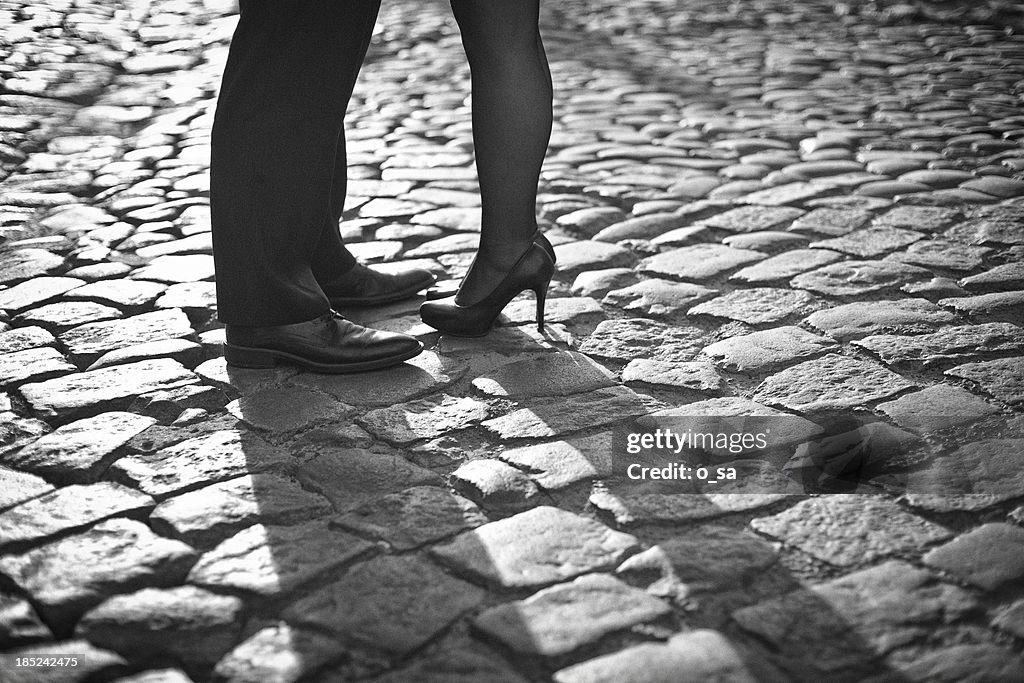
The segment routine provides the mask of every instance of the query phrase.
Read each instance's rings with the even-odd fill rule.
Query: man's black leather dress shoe
[[[245,368],[270,368],[280,363],[296,365],[312,371],[324,373],[349,373],[379,369],[391,366],[418,355],[423,350],[423,344],[415,338],[407,335],[366,328],[345,319],[335,312],[331,311],[313,320],[288,325],[260,327],[226,325],[225,358],[229,366]]]
[[[411,269],[396,273],[386,273],[377,271],[358,263],[347,272],[334,278],[323,286],[332,306],[339,308],[347,306],[369,306],[395,302],[413,296],[419,291],[435,283],[436,278],[431,272],[421,269]]]

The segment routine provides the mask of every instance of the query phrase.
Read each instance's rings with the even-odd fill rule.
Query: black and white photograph
[[[1024,679],[1024,1],[971,0],[0,0],[0,683],[1021,683]]]

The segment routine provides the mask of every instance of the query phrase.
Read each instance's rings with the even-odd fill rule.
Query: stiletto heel
[[[554,261],[550,252],[535,238],[492,292],[476,303],[469,305],[457,304],[454,296],[439,300],[423,302],[419,312],[423,322],[443,332],[459,336],[483,336],[490,330],[494,322],[508,303],[522,291],[533,290],[537,297],[537,321],[539,329],[543,330],[543,309],[547,288],[554,273]]]
[[[541,287],[534,290],[536,298],[536,319],[538,332],[543,333],[544,331],[544,309],[547,289],[549,284],[549,280]]]

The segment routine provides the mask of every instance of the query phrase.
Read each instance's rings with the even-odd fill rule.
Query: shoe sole
[[[270,369],[282,364],[298,366],[314,372],[328,374],[343,374],[363,372],[387,368],[419,355],[425,349],[421,341],[418,348],[393,356],[355,363],[333,364],[315,362],[283,351],[238,346],[231,344],[224,344],[224,354],[227,365],[238,368],[251,369]]]
[[[362,307],[363,306],[373,306],[401,301],[413,297],[420,291],[436,283],[437,279],[433,277],[429,280],[424,280],[423,284],[418,284],[397,292],[373,298],[365,297],[330,297],[329,300],[332,307],[340,308],[348,306]]]

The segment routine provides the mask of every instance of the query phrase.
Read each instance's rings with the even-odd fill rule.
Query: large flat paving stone
[[[956,271],[969,271],[977,268],[982,264],[985,256],[993,250],[986,247],[968,246],[961,243],[938,239],[930,239],[913,243],[905,250],[890,254],[885,258],[922,267],[944,269]]]
[[[671,362],[643,359],[633,359],[622,369],[621,381],[627,385],[635,383],[693,391],[706,395],[714,396],[725,391],[727,386],[724,378],[716,372],[713,364],[705,361],[681,362]]]
[[[135,436],[157,422],[153,418],[126,412],[110,412],[66,424],[2,459],[4,463],[23,471],[39,474],[61,484],[95,482],[118,456],[118,449]]]
[[[554,507],[542,506],[499,521],[489,523],[462,534],[449,543],[431,547],[430,554],[457,571],[493,585],[518,588],[543,586],[574,578],[586,573],[614,568],[626,555],[637,549],[639,541],[631,535],[612,530],[596,521]]]
[[[395,454],[379,453],[357,448],[326,448],[297,467],[295,475],[309,490],[315,491],[326,497],[337,511],[344,511],[378,499],[384,495],[397,492],[412,486],[436,484],[439,480],[438,474],[418,466]]]
[[[854,302],[815,312],[806,318],[806,323],[839,341],[848,341],[878,334],[922,334],[932,332],[937,328],[957,322],[956,316],[924,299],[906,298],[907,299]]]
[[[398,366],[378,371],[341,376],[305,373],[295,378],[294,383],[316,388],[334,396],[348,405],[386,406],[404,402],[442,390],[462,378],[468,370],[468,363],[463,360],[427,351]]]
[[[210,485],[166,500],[156,507],[149,516],[151,525],[166,536],[177,538],[195,547],[211,547],[243,528],[255,523],[288,525],[328,515],[333,510],[325,497],[304,490],[294,479],[274,474],[253,474]]]
[[[916,683],[925,683],[929,681],[960,681],[972,679],[1010,683],[1024,678],[1024,665],[1017,654],[1010,649],[996,645],[981,643],[952,645],[927,653],[923,653],[908,663],[896,654],[889,658],[890,667],[898,676]]]
[[[756,389],[752,397],[756,401],[770,405],[775,405],[803,412],[850,409],[892,396],[916,385],[880,365],[835,354],[829,354],[821,358],[806,361],[769,377]]]
[[[720,365],[724,370],[748,373],[762,372],[837,349],[837,345],[829,339],[816,335],[794,326],[785,326],[727,338],[706,346],[700,354]]]
[[[455,397],[442,394],[432,397],[372,410],[357,418],[358,424],[377,437],[394,444],[405,444],[437,437],[449,432],[472,427],[487,417],[490,408],[487,404],[471,397]]]
[[[319,627],[393,656],[403,656],[420,647],[464,613],[475,608],[484,598],[485,592],[479,588],[449,575],[423,558],[415,556],[387,556],[373,559],[351,568],[342,578],[292,605],[285,612],[285,617],[295,623]]]
[[[814,242],[809,247],[814,248],[823,248],[861,258],[875,258],[908,246],[925,237],[923,233],[892,227],[872,227],[861,230],[857,230],[843,236]]]
[[[751,284],[765,284],[788,280],[795,276],[829,264],[841,259],[842,254],[824,249],[797,249],[781,253],[741,269],[729,277],[730,281],[743,282]]]
[[[590,356],[624,362],[639,358],[675,362],[691,361],[707,342],[706,333],[699,328],[668,325],[643,318],[605,320],[579,345],[579,351]]]
[[[214,664],[235,645],[242,632],[244,604],[238,597],[217,594],[194,586],[181,586],[167,589],[149,588],[125,595],[113,596],[85,614],[76,627],[76,634],[94,644],[133,658],[172,657],[197,673]]]
[[[773,545],[747,530],[739,530],[720,525],[706,525],[692,533],[680,534],[659,543],[657,547],[669,564],[674,575],[685,584],[688,591],[695,593],[711,593],[720,591],[741,589],[755,577],[771,568],[779,560],[779,552]]]
[[[931,543],[947,539],[952,535],[948,530],[905,511],[893,502],[878,496],[834,496],[806,500],[774,516],[757,518],[751,521],[751,527],[758,532],[779,539],[829,563],[839,566],[848,566],[904,552],[909,552]]]
[[[519,398],[578,394],[615,385],[613,374],[583,354],[568,351],[563,353],[546,353],[516,360],[498,367],[473,379],[472,386],[486,395]]]
[[[690,222],[687,217],[673,213],[656,213],[637,217],[630,218],[608,226],[599,231],[593,238],[595,241],[613,243],[628,239],[649,239],[686,226]]]
[[[128,311],[140,309],[154,302],[167,288],[165,284],[145,281],[136,281],[124,279],[103,280],[84,285],[68,293],[65,299],[72,300],[89,300],[113,306]]]
[[[501,460],[529,473],[530,478],[542,488],[552,490],[563,488],[578,482],[603,478],[611,474],[613,445],[611,431],[606,431],[593,435],[506,449],[498,455]]]
[[[291,386],[265,388],[242,396],[224,407],[228,412],[255,429],[271,432],[294,432],[323,422],[342,422],[349,416],[350,408],[330,395],[312,388]]]
[[[239,683],[293,683],[333,661],[346,659],[348,654],[337,640],[310,629],[290,625],[284,622],[278,622],[257,631],[226,654],[214,667],[214,676],[219,680],[227,680]]]
[[[53,486],[40,477],[8,468],[0,465],[0,511],[6,510],[26,501],[41,496],[54,490]]]
[[[642,399],[629,388],[616,386],[554,400],[538,402],[504,415],[484,421],[481,425],[500,439],[549,438],[606,425],[619,420],[649,412],[648,408]]]
[[[0,291],[0,308],[11,314],[15,314],[48,301],[85,284],[84,280],[67,277],[43,277],[34,278]]]
[[[923,561],[929,566],[949,574],[969,584],[988,590],[994,590],[1004,584],[1024,577],[1024,529],[1006,523],[988,523],[958,537],[949,543],[932,550],[924,556]]]
[[[799,315],[805,315],[821,305],[818,299],[804,291],[763,287],[736,290],[700,304],[689,310],[691,315],[704,315],[738,321],[751,325],[775,323]]]
[[[936,624],[951,623],[978,608],[977,600],[970,593],[954,586],[941,583],[933,574],[901,561],[894,560],[828,582],[802,589],[733,612],[733,618],[742,629],[767,642],[777,654],[778,664],[799,680],[863,680],[875,672],[877,658],[933,633]]]
[[[570,653],[609,634],[626,630],[638,624],[655,620],[670,613],[672,608],[665,602],[610,576],[598,573],[580,577],[571,582],[546,588],[523,600],[491,607],[474,619],[474,625],[489,636],[503,643],[517,653],[554,657]]]
[[[701,629],[677,634],[664,643],[645,643],[591,659],[560,670],[553,675],[554,683],[619,683],[625,681],[635,681],[645,683],[700,683],[706,681],[725,683],[755,683],[762,680],[763,670],[749,653],[743,651],[722,634],[716,631]]]
[[[48,346],[32,348],[10,353],[0,354],[0,387],[11,388],[27,382],[38,382],[65,375],[76,371],[77,367],[67,361],[63,354],[56,349]]]
[[[960,387],[944,384],[939,384],[901,397],[896,400],[879,404],[877,409],[888,416],[901,427],[917,433],[929,434],[972,423],[1000,412],[998,407]]]
[[[716,295],[719,291],[696,285],[653,278],[644,280],[626,287],[609,291],[602,300],[601,304],[619,307],[630,313],[654,316],[668,316],[685,312],[692,306]]]
[[[661,253],[642,260],[637,267],[641,272],[651,275],[692,282],[700,282],[709,280],[766,258],[766,254],[750,250],[736,249],[722,245],[706,244],[698,244]]]
[[[354,559],[367,553],[373,546],[368,542],[339,530],[330,528],[324,520],[290,526],[274,526],[258,524],[246,528],[202,555],[189,573],[187,582],[218,591],[228,590],[267,597],[274,597],[289,593],[309,582],[332,574]]]
[[[780,229],[806,213],[802,210],[792,207],[762,206],[741,206],[729,210],[702,221],[705,225],[735,233],[748,233],[765,230]]]
[[[124,317],[123,313],[118,309],[114,307],[89,301],[60,301],[30,309],[15,317],[15,321],[21,325],[40,326],[56,334],[61,334],[75,327],[85,324],[98,324],[97,321],[110,322]]]
[[[895,367],[925,367],[948,363],[962,363],[966,361],[981,360],[986,354],[1024,351],[1024,328],[1008,323],[983,323],[983,324],[949,327],[928,334],[911,336],[903,335],[872,335],[853,343],[873,353],[886,363]]]
[[[199,383],[199,378],[176,361],[168,359],[156,359],[69,375],[41,382],[22,385],[20,391],[36,414],[48,420],[64,422],[104,412],[121,410],[129,407],[133,400],[140,395]]]
[[[556,266],[559,273],[563,274],[567,277],[571,277],[585,270],[604,269],[631,266],[635,263],[636,257],[628,250],[618,245],[590,240],[584,240],[555,246]]]
[[[54,345],[57,339],[49,332],[39,326],[29,326],[10,329],[0,333],[0,353],[7,354],[33,348]]]
[[[1024,356],[1007,358],[963,364],[946,371],[947,376],[965,380],[972,383],[980,390],[1009,405],[1024,403]]]
[[[75,530],[115,516],[141,515],[153,508],[154,502],[151,497],[118,484],[106,482],[87,485],[69,485],[22,503],[0,514],[0,547],[17,544],[37,543],[53,536]]]
[[[83,533],[65,538],[23,554],[0,557],[0,571],[31,595],[42,616],[50,623],[67,624],[86,610],[112,595],[147,587],[175,585],[182,581],[198,557],[190,547],[180,542],[155,535],[143,524],[132,520],[115,519],[102,522]]]
[[[147,342],[194,336],[194,331],[186,315],[180,309],[168,309],[139,315],[119,320],[85,324],[74,328],[60,335],[59,339],[67,348],[73,360],[80,363],[91,362],[104,353],[121,348]]]
[[[932,278],[931,272],[923,268],[893,261],[878,260],[870,261],[844,261],[830,264],[796,276],[789,281],[792,287],[830,296],[853,296],[898,289],[901,285]]]
[[[250,432],[232,429],[221,430],[187,439],[153,453],[128,456],[117,461],[111,468],[111,478],[126,482],[159,499],[244,475],[265,472],[284,472],[293,466],[292,457],[280,447],[272,445]]]
[[[331,519],[332,525],[367,536],[383,540],[398,550],[412,549],[486,523],[487,519],[482,512],[472,501],[436,486],[414,486],[399,492],[378,497]]]
[[[961,297],[956,296],[940,300],[939,304],[954,311],[961,316],[976,320],[1002,320],[1020,323],[1024,321],[1024,291],[1014,291],[1012,292],[997,292]]]
[[[64,262],[63,258],[47,250],[35,248],[9,250],[0,255],[0,284],[15,283],[20,281],[42,276],[46,276],[49,272],[59,268]]]
[[[1024,489],[1024,473],[1020,470],[1024,462],[1024,439],[1018,438],[983,439],[967,443],[947,454],[933,460],[927,468],[907,480],[908,500],[911,504],[932,503],[930,499],[940,496],[953,497],[960,494],[971,494],[983,508],[1019,497]]]

